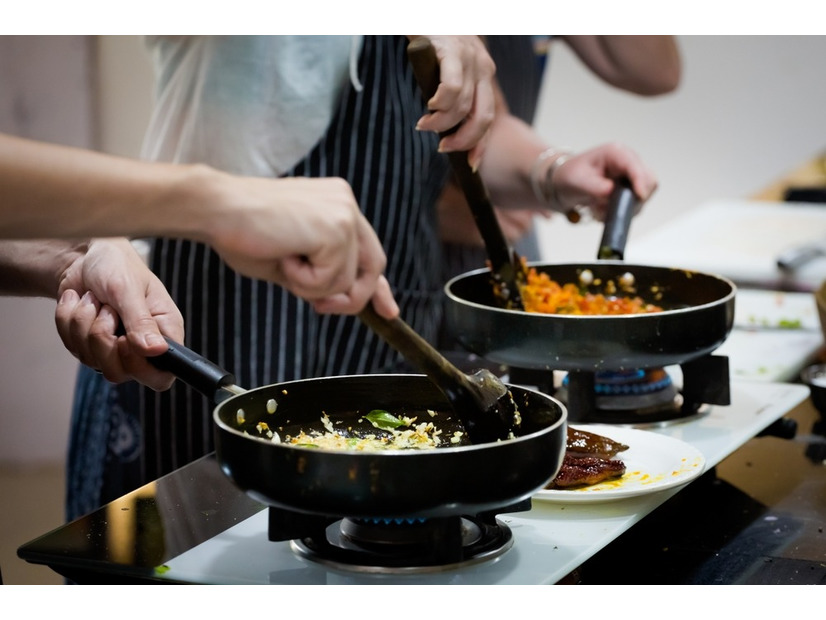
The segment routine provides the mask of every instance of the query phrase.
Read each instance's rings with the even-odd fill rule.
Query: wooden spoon
[[[461,372],[399,317],[389,320],[376,313],[370,302],[358,315],[361,320],[401,354],[410,363],[428,376],[445,395],[465,428],[471,443],[488,443],[509,438],[520,425],[521,418],[510,391],[499,378],[487,369],[481,369],[470,375]]]
[[[455,175],[463,191],[485,245],[490,264],[492,284],[496,298],[502,307],[508,309],[523,309],[520,288],[526,281],[526,272],[522,259],[510,246],[500,226],[486,188],[479,174],[472,170],[467,160],[467,152],[450,152],[448,156]],[[435,93],[439,83],[439,65],[432,43],[424,36],[412,41],[408,46],[408,57],[425,100],[428,101]],[[449,135],[457,130],[458,126],[441,134],[441,136]]]

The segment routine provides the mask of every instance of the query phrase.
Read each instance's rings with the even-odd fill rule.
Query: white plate
[[[701,474],[705,467],[705,458],[699,450],[680,440],[651,431],[608,425],[573,425],[578,429],[599,434],[628,445],[629,449],[616,455],[626,464],[626,473],[620,478],[585,487],[573,489],[549,489],[539,491],[532,496],[537,500],[565,503],[596,502],[610,501],[652,493],[685,484]]]

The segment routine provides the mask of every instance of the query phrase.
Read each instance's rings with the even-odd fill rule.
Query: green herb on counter
[[[748,323],[753,326],[765,328],[788,329],[802,329],[803,325],[801,320],[797,318],[792,319],[782,318],[776,321],[776,323],[771,323],[767,318],[758,318],[754,316],[749,316]]]

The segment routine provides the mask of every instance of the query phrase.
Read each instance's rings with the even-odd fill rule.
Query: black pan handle
[[[631,188],[630,183],[627,179],[623,178],[617,180],[610,199],[609,208],[598,253],[598,259],[603,260],[613,259],[618,260],[623,260],[630,226],[638,205],[638,199]]]
[[[236,393],[241,390],[235,386],[235,376],[187,347],[168,338],[165,338],[170,348],[163,354],[147,358],[152,365],[161,370],[173,373],[177,378],[217,403],[222,399],[218,396],[224,391]]]

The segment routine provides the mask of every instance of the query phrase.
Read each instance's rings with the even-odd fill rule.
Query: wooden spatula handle
[[[511,307],[522,308],[517,281],[522,270],[519,258],[511,248],[500,226],[492,203],[480,175],[469,166],[466,152],[451,152],[449,157],[453,171],[462,189],[485,245],[492,272],[500,278],[506,287],[508,302]],[[427,37],[420,37],[412,41],[408,46],[408,57],[424,98],[427,102],[435,93],[439,84],[439,66],[435,50]],[[443,136],[454,132],[458,126],[442,134]]]

